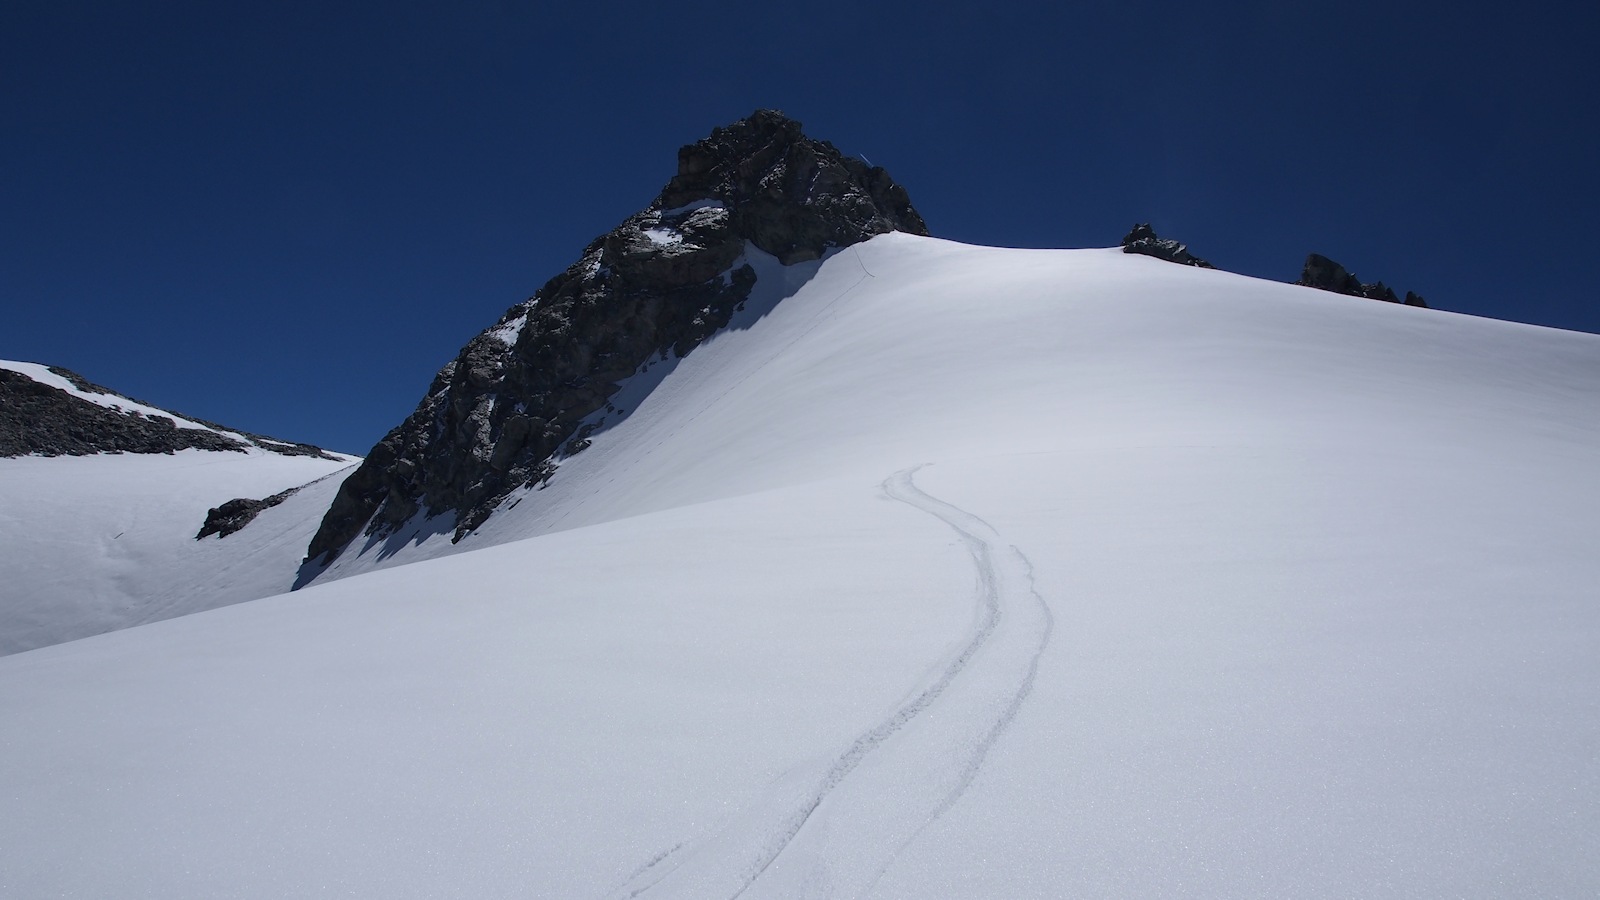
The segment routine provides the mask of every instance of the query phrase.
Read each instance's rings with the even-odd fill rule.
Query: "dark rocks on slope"
[[[1320,254],[1312,253],[1306,259],[1300,278],[1293,283],[1336,293],[1395,303],[1402,302],[1393,290],[1380,281],[1372,283],[1364,283],[1338,263]],[[1408,291],[1403,302],[1407,305],[1427,308],[1427,304],[1420,295]]]
[[[301,488],[297,487],[288,489],[261,499],[238,498],[225,502],[221,506],[209,509],[205,521],[194,539],[199,540],[213,534],[218,534],[220,540],[242,529],[253,521],[262,511],[277,506]]]
[[[77,389],[85,393],[100,394],[120,396],[110,389],[93,382],[73,371],[60,366],[48,366],[48,371],[65,379]]]
[[[1190,253],[1185,245],[1175,240],[1159,238],[1148,223],[1135,225],[1121,243],[1124,253],[1135,253],[1150,256],[1170,262],[1204,268],[1215,268],[1212,264]]]
[[[104,453],[171,453],[185,449],[244,451],[245,445],[212,431],[177,427],[172,419],[119,411],[89,402],[60,389],[34,381],[21,373],[0,368],[0,458],[35,454],[45,456],[71,456]]]
[[[578,261],[472,341],[439,372],[415,412],[380,441],[342,486],[308,549],[308,562],[326,564],[360,534],[385,536],[418,513],[455,515],[455,539],[481,524],[500,500],[518,488],[550,479],[558,453],[580,449],[587,434],[576,434],[586,417],[603,409],[619,383],[651,358],[686,354],[726,324],[755,284],[755,270],[741,261],[747,242],[788,265],[891,231],[928,234],[906,191],[884,172],[803,134],[800,123],[773,111],[760,111],[679,150],[677,172],[650,206],[591,243]]]
[[[1402,301],[1393,290],[1381,282],[1363,283],[1339,264],[1326,257],[1313,253],[1308,256],[1299,279],[1293,283],[1342,294],[1425,308],[1429,307],[1420,295],[1408,291]],[[1136,225],[1122,241],[1123,252],[1147,255],[1170,262],[1206,268],[1215,268],[1210,263],[1191,254],[1185,245],[1177,241],[1159,238],[1148,223]]]
[[[34,454],[45,456],[71,456],[104,453],[171,453],[187,449],[243,452],[251,444],[282,455],[306,455],[332,459],[324,450],[310,445],[279,441],[185,416],[186,420],[217,430],[178,427],[173,418],[115,409],[96,404],[56,387],[39,383],[19,372],[0,367],[0,458]],[[49,371],[64,378],[80,391],[105,395],[150,407],[100,386],[67,369],[50,366]],[[231,431],[237,438],[217,431]]]

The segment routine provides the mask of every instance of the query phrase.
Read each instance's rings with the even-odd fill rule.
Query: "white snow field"
[[[1389,897],[1600,896],[1600,338],[1350,298],[1108,251],[994,250],[892,233],[785,274],[794,280],[691,356],[638,375],[621,420],[564,463],[547,488],[511,498],[478,534],[452,546],[439,521],[356,548],[308,589],[0,658],[0,897]]]
[[[188,449],[171,454],[101,454],[86,456],[0,458],[0,656],[289,590],[311,534],[343,476],[359,458],[326,459],[276,454],[252,447],[243,452]],[[210,508],[239,497],[258,499],[314,481],[278,506],[263,511],[249,527],[225,538],[194,539]],[[40,365],[0,361],[0,365],[99,404],[171,418],[182,428],[208,428],[118,396],[83,392]]]

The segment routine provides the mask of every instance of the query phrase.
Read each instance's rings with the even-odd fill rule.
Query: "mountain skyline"
[[[362,454],[408,412],[438,365],[649,198],[670,171],[673,150],[760,107],[779,107],[846,152],[890,170],[942,238],[1001,246],[1110,247],[1139,220],[1226,270],[1291,282],[1308,252],[1327,254],[1363,279],[1422,293],[1438,309],[1600,332],[1583,246],[1596,242],[1594,152],[1595,69],[1581,43],[1597,13],[1574,4],[1539,15],[1503,8],[1447,18],[1392,5],[1219,7],[1198,18],[1124,7],[1081,11],[1001,9],[974,20],[940,8],[859,10],[823,4],[805,19],[700,6],[612,15],[607,9],[524,12],[485,2],[448,15],[410,6],[323,11],[308,5],[228,10],[177,3],[152,12],[95,4],[7,9],[0,104],[15,137],[0,148],[0,302],[7,315],[0,356],[64,366],[152,403],[261,432]]]
[[[1587,248],[1599,241],[1594,7],[1446,9],[1390,3],[1051,6],[626,4],[139,4],[72,0],[0,12],[0,631],[0,895],[74,897],[873,898],[1599,896],[1600,691],[1600,320]]]

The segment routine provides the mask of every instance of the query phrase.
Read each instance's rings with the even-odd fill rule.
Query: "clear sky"
[[[139,399],[250,430],[361,453],[413,408],[434,372],[476,333],[567,265],[589,240],[650,201],[674,170],[676,148],[760,107],[782,108],[814,135],[890,169],[938,236],[975,243],[1038,247],[1112,246],[1139,219],[1225,269],[1289,282],[1310,250],[1450,310],[1600,333],[1597,208],[1600,204],[1600,14],[1590,2],[1492,5],[1334,2],[1019,4],[510,3],[82,2],[22,0],[0,6],[0,357],[63,365]]]

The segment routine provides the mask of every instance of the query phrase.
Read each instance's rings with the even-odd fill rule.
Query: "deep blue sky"
[[[0,357],[64,365],[140,399],[252,430],[361,453],[412,409],[436,369],[473,335],[572,261],[584,244],[650,200],[674,170],[676,148],[760,107],[782,108],[811,133],[890,169],[939,236],[984,244],[1039,247],[1113,246],[1135,220],[1148,220],[1224,269],[1289,281],[1312,249],[1446,309],[1599,333],[1600,65],[1593,43],[1600,17],[1591,3],[1467,5],[1335,2],[1015,4],[395,3],[84,3],[17,0],[0,10]]]

